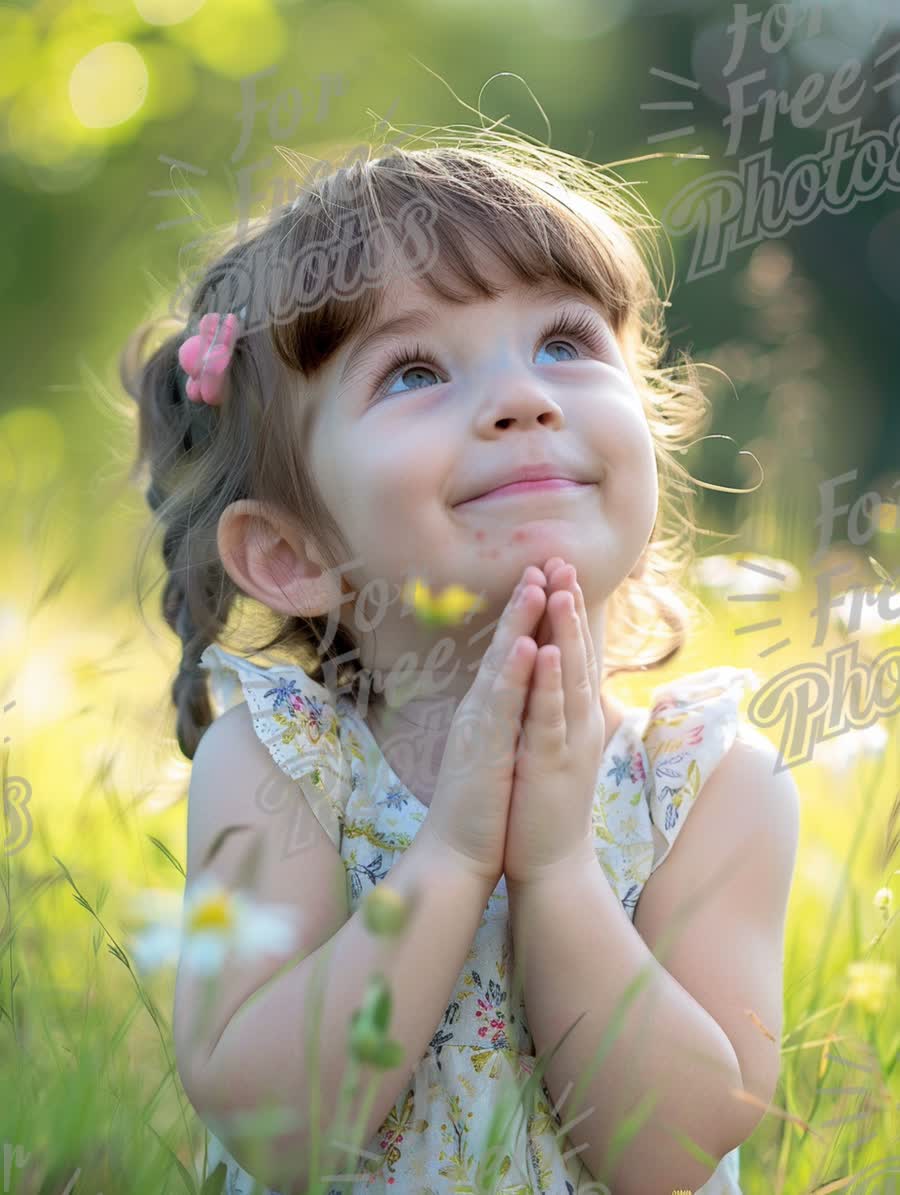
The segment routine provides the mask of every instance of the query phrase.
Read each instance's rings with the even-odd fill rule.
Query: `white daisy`
[[[291,905],[257,902],[243,893],[227,888],[209,874],[200,877],[182,896],[169,890],[146,890],[132,898],[133,916],[146,923],[132,940],[131,950],[138,968],[148,973],[176,963],[181,955],[191,970],[208,975],[218,973],[232,949],[240,958],[247,958],[269,953],[287,955],[296,946],[298,910]]]
[[[716,555],[702,558],[695,563],[692,572],[696,582],[723,595],[749,595],[797,589],[801,582],[800,572],[786,560],[750,553],[737,553],[729,555]]]

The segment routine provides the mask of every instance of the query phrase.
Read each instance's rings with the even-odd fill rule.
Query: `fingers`
[[[555,556],[548,559],[543,569],[547,582],[547,593],[548,603],[550,597],[565,581],[565,572],[567,568],[571,569],[562,558]],[[552,642],[553,638],[552,623],[548,607],[544,614],[535,637],[539,648]]]
[[[575,569],[552,558],[546,565],[551,587],[542,624],[549,622],[550,629],[547,642],[539,645],[523,728],[523,737],[530,750],[558,755],[566,746],[572,746],[579,730],[587,724],[599,702],[596,662],[582,591],[575,578]]]
[[[513,644],[485,699],[474,704],[468,710],[457,714],[460,738],[454,740],[454,749],[459,757],[463,775],[475,770],[484,773],[511,768],[520,734],[536,649],[532,639],[520,635]]]
[[[510,598],[497,624],[492,641],[483,658],[476,677],[477,693],[483,698],[493,687],[517,639],[531,634],[545,601],[543,589],[529,581],[529,575],[539,571],[532,566],[528,566]]]
[[[582,590],[579,584],[573,579],[575,608],[579,618],[586,660],[585,664],[592,702],[599,707],[600,697],[599,677],[596,658]]]
[[[573,596],[570,591],[561,591],[552,595],[552,616],[554,628],[554,642],[559,646],[561,654],[562,689],[564,700],[565,721],[570,737],[572,730],[582,725],[590,713],[592,693],[587,671],[586,649],[580,621]]]
[[[571,593],[558,591],[550,596],[549,607],[553,641],[539,649],[536,657],[522,732],[526,748],[540,757],[556,758],[573,744],[574,734],[585,722],[590,712],[591,700],[590,688],[585,667],[585,652],[578,616]]]
[[[574,566],[566,564],[557,557],[552,557],[545,567],[549,572],[548,611],[544,618],[549,618],[549,601],[555,592],[566,591],[572,593],[580,624],[586,659],[586,669],[592,701],[599,706],[599,678],[596,657],[582,590],[576,579],[576,571]],[[544,642],[552,642],[552,632],[547,635]],[[543,644],[538,639],[539,647]]]
[[[532,680],[522,732],[525,748],[539,758],[543,756],[554,757],[564,749],[566,742],[565,706],[561,670],[562,664],[560,648],[553,644],[539,648],[535,659]]]
[[[497,625],[492,642],[483,659],[466,704],[471,706],[471,716],[480,724],[480,742],[470,745],[478,752],[479,766],[498,767],[507,766],[519,737],[536,649],[531,634],[545,602],[542,586],[531,581],[536,573],[543,582],[543,576],[535,566],[527,566]]]
[[[573,565],[565,565],[554,573],[551,585],[554,589],[571,593],[574,601],[574,608],[580,629],[585,660],[584,667],[592,701],[599,704],[599,683],[596,658],[582,590],[576,579],[576,571]],[[580,658],[574,674],[577,686],[581,684],[582,662]],[[570,669],[569,676],[573,675]]]
[[[513,761],[513,754],[518,738],[536,650],[534,642],[523,634],[515,638],[496,673],[492,673],[490,686],[475,694],[475,700],[468,694],[455,713],[441,774],[456,781],[466,780],[477,773],[508,769]],[[480,674],[477,680],[487,685],[487,674]]]

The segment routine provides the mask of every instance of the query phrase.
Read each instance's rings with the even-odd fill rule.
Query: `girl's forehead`
[[[399,312],[426,307],[454,309],[472,304],[509,301],[525,305],[553,300],[574,299],[595,303],[594,298],[573,284],[568,284],[555,277],[527,280],[497,270],[489,276],[489,283],[496,295],[489,295],[450,277],[442,277],[439,284],[444,293],[432,286],[425,280],[414,277],[395,279],[384,288],[372,321],[381,321]]]
[[[501,258],[496,250],[459,230],[459,235],[453,238],[453,248],[442,240],[427,266],[407,270],[401,265],[385,277],[375,318],[398,308],[407,309],[414,303],[448,308],[488,301],[493,297],[538,297],[543,288],[559,285],[561,278],[548,266],[543,278],[529,279],[524,277]]]

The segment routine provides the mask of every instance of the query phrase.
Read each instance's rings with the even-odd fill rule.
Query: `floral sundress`
[[[451,999],[407,1087],[361,1153],[354,1176],[323,1187],[330,1195],[397,1192],[448,1195],[477,1191],[476,1170],[487,1149],[484,1136],[499,1097],[523,1086],[536,1061],[520,982],[513,993],[514,947],[509,925],[505,879],[502,875],[488,902]],[[429,811],[394,774],[352,698],[344,693],[335,699],[299,666],[270,660],[260,665],[212,644],[201,656],[218,714],[246,699],[257,735],[281,770],[296,780],[313,773],[305,788],[313,811],[343,859],[351,913],[388,873],[416,834]],[[706,779],[732,746],[738,730],[744,687],[759,684],[753,671],[722,666],[686,675],[653,690],[649,710],[630,706],[606,745],[597,780],[593,811],[594,838],[598,861],[631,921],[647,878],[666,858]],[[542,1083],[521,1132],[510,1131],[495,1195],[581,1195],[602,1190],[568,1144],[546,1083]],[[224,1195],[252,1195],[255,1182],[208,1129],[208,1174],[223,1162],[227,1168]],[[740,1195],[738,1148],[725,1155],[697,1195]],[[255,1195],[279,1195],[257,1182]]]

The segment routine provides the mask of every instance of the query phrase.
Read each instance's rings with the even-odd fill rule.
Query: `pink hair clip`
[[[186,340],[178,350],[179,363],[189,376],[186,386],[187,397],[193,401],[216,405],[222,402],[224,375],[231,361],[239,324],[238,316],[230,312],[223,320],[218,313],[208,313],[200,320],[199,333]]]

